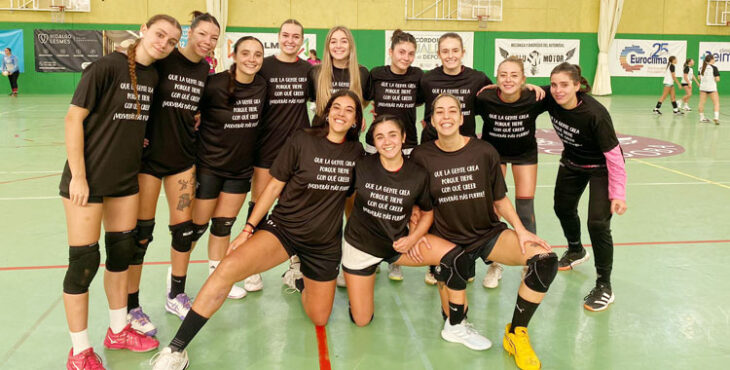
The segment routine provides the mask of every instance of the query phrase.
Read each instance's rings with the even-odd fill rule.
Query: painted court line
[[[316,326],[316,333],[318,345],[319,361],[320,370],[331,370],[331,364],[329,358],[326,330],[325,326]]]
[[[399,309],[402,318],[409,332],[411,339],[415,342],[417,347],[416,349],[418,353],[422,363],[425,369],[430,370],[434,370],[433,366],[426,355],[421,341],[419,336],[418,336],[410,318],[403,306],[403,304],[398,294],[391,292],[392,296],[395,302]]]
[[[673,173],[694,179],[700,181],[718,186],[723,188],[730,189],[730,186],[722,183],[702,178],[680,171],[659,165],[655,164],[642,160],[633,158],[632,160],[648,166],[654,167],[660,169]]]
[[[0,185],[5,184],[19,182],[44,178],[52,177],[61,175],[61,173],[56,173],[48,175],[31,177],[13,180],[4,181],[0,182]]]
[[[59,296],[51,305],[36,321],[23,335],[3,357],[0,361],[0,369],[11,357],[23,344],[30,336],[50,314],[60,303],[62,300],[62,296]]]

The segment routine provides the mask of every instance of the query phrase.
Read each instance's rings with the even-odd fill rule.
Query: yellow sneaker
[[[514,355],[517,367],[523,370],[536,370],[541,368],[541,364],[539,359],[530,344],[527,328],[523,327],[516,327],[515,333],[509,333],[511,324],[506,324],[505,333],[503,340],[503,347],[510,355]]]

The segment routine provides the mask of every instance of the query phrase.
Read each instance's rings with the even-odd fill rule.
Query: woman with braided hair
[[[65,119],[65,134],[68,157],[59,186],[67,222],[69,250],[69,264],[63,284],[65,310],[73,346],[68,356],[67,369],[102,369],[103,365],[90,344],[87,331],[88,321],[88,289],[100,263],[99,240],[102,221],[105,229],[105,247],[107,255],[105,265],[104,284],[109,306],[110,325],[103,344],[108,349],[128,349],[139,353],[156,349],[159,341],[132,329],[127,322],[127,270],[135,252],[134,233],[139,198],[137,177],[142,157],[144,135],[153,93],[158,81],[158,73],[151,64],[168,56],[178,42],[181,35],[181,26],[174,18],[167,15],[156,15],[140,28],[141,38],[129,47],[126,55],[116,52],[99,59],[84,70]]]

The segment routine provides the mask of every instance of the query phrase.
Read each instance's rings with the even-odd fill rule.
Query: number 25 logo
[[[667,47],[669,43],[654,43],[651,47],[656,49],[650,57],[658,56],[663,53],[669,53],[669,51]]]

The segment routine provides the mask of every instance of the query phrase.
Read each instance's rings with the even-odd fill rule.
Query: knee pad
[[[127,270],[132,260],[136,247],[134,230],[119,232],[106,232],[105,234],[106,264],[106,269],[112,272],[122,272]]]
[[[221,237],[225,237],[230,235],[232,227],[236,219],[236,217],[229,218],[221,217],[212,218],[210,230],[211,234],[215,236]]]
[[[525,274],[524,281],[527,287],[537,292],[544,293],[546,292],[557,274],[558,268],[558,256],[553,252],[536,255],[527,260],[527,273]]]
[[[153,239],[153,232],[155,224],[154,218],[149,220],[138,220],[136,228],[135,241],[136,247],[129,265],[139,265],[143,264],[145,254],[150,243]]]
[[[521,199],[517,198],[515,204],[516,211],[521,221],[527,230],[533,233],[536,233],[536,227],[534,209],[534,198],[525,199]]]
[[[186,253],[191,250],[193,241],[195,236],[195,229],[192,221],[187,221],[174,225],[170,225],[169,228],[172,236],[172,240],[171,244],[174,250],[182,253]]]
[[[466,289],[467,280],[469,276],[470,266],[472,266],[474,262],[463,249],[459,247],[455,247],[442,257],[439,265],[435,267],[435,276],[437,280],[445,283],[448,288],[456,290],[462,290]]]
[[[193,238],[193,242],[197,242],[203,235],[207,229],[208,227],[208,223],[202,224],[203,225],[193,223],[192,225],[194,230]]]
[[[63,283],[63,292],[69,294],[81,294],[86,293],[99,267],[100,260],[99,242],[83,247],[70,247],[69,252],[69,265],[67,269]]]

